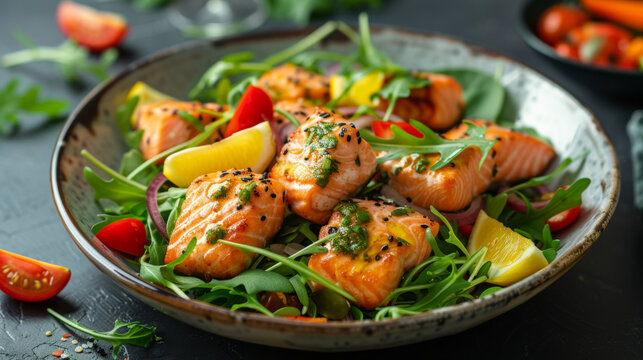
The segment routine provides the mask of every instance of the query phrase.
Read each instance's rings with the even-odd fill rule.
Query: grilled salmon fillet
[[[457,211],[466,207],[474,197],[485,191],[491,183],[494,160],[488,155],[479,172],[478,168],[482,153],[477,147],[468,147],[449,164],[437,170],[430,170],[430,167],[441,159],[439,154],[408,155],[400,159],[386,161],[380,165],[380,169],[388,174],[390,179],[388,185],[396,191],[408,201],[422,208],[429,209],[431,205],[441,211]]]
[[[281,100],[296,100],[301,98],[313,100],[321,100],[328,101],[329,97],[329,83],[326,77],[309,71],[295,65],[287,63],[283,65],[276,67],[262,74],[258,80],[257,85],[269,95],[274,102]]]
[[[264,248],[265,244],[279,229],[283,221],[285,206],[284,188],[282,184],[267,177],[247,170],[232,170],[203,175],[194,180],[189,187],[174,229],[171,235],[164,262],[168,263],[179,257],[186,248],[192,238],[196,237],[197,245],[184,262],[175,268],[185,274],[219,279],[229,278],[237,275],[247,268],[248,258],[243,251],[216,241],[220,239]]]
[[[315,110],[315,106],[310,103],[305,101],[302,98],[297,100],[283,100],[275,103],[274,107],[288,112],[289,113],[302,124],[306,121],[307,117],[313,114]],[[274,112],[274,122],[282,141],[285,141],[291,133],[295,131],[297,127],[293,124],[281,114],[277,112]]]
[[[491,154],[495,161],[496,167],[493,181],[498,182],[511,182],[536,176],[545,170],[548,165],[556,155],[554,149],[546,142],[532,136],[503,127],[489,121],[476,119],[474,120],[468,120],[479,126],[485,125],[487,128],[485,132],[485,138],[491,140],[498,140],[492,149]],[[467,125],[463,124],[450,130],[443,135],[448,139],[456,139],[464,137],[467,129]]]
[[[194,117],[200,120],[204,126],[216,120],[215,116],[204,114],[195,110],[201,108],[219,112],[224,111],[225,107],[213,103],[185,102],[170,100],[151,104],[145,104],[140,106],[140,112],[138,110],[137,129],[144,131],[139,147],[145,159],[147,160],[170,148],[185,142],[199,134],[199,131],[192,125],[178,116],[178,111],[187,111]],[[213,136],[212,141],[223,137],[221,133],[216,132]]]
[[[312,255],[308,263],[310,268],[347,291],[357,300],[356,305],[366,309],[371,309],[384,304],[384,300],[398,285],[403,274],[426,259],[430,254],[432,249],[425,237],[425,232],[428,228],[435,237],[439,229],[439,224],[408,208],[400,208],[380,202],[368,200],[353,200],[340,203],[338,211],[334,211],[328,224],[323,226],[319,235],[320,239],[331,234],[338,235],[323,245],[329,250],[325,253]],[[349,229],[357,224],[366,229],[366,242]],[[364,215],[356,212],[363,211],[368,212],[368,221],[364,221]]]
[[[325,224],[329,218],[334,207],[339,201],[347,198],[369,179],[375,171],[377,165],[374,151],[366,141],[362,139],[358,130],[340,116],[318,107],[313,114],[294,132],[289,137],[287,143],[283,146],[275,164],[270,173],[271,177],[281,182],[286,188],[286,199],[292,210],[300,216],[318,224]]]
[[[445,75],[420,72],[415,74],[416,77],[425,78],[432,82],[429,86],[419,88],[411,89],[410,96],[405,98],[399,98],[395,104],[393,113],[407,120],[412,119],[418,120],[434,130],[445,130],[453,126],[459,119],[465,106],[462,87],[453,77]],[[386,110],[389,104],[388,100],[381,98],[378,107],[379,109]]]

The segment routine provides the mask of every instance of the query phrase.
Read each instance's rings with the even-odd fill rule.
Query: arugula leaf
[[[386,112],[383,118],[383,121],[387,121],[392,113],[398,98],[404,98],[410,96],[410,90],[414,88],[418,88],[431,85],[431,82],[427,79],[415,77],[409,73],[403,73],[399,74],[385,86],[377,92],[371,95],[371,100],[381,97],[387,99],[389,102]]]
[[[487,194],[482,194],[485,202],[485,212],[490,218],[498,219],[504,208],[508,199],[508,193],[504,192],[494,196]]]
[[[572,163],[572,158],[565,158],[557,169],[550,174],[534,177],[523,183],[516,185],[505,191],[502,193],[514,193],[523,189],[537,186],[545,184],[550,181],[556,176],[560,173]]]
[[[543,227],[542,234],[542,247],[541,249],[543,254],[550,264],[555,258],[560,245],[560,240],[556,239],[555,241],[552,237],[549,225],[547,224]]]
[[[351,301],[356,301],[354,297],[340,287],[329,281],[303,264],[261,248],[223,240],[218,241],[245,251],[259,254],[278,262],[279,262],[291,268],[299,273],[304,278],[314,281],[319,284],[338,293]]]
[[[47,311],[66,326],[84,333],[98,340],[103,340],[109,342],[113,347],[112,357],[116,360],[121,345],[132,345],[147,348],[154,338],[156,327],[144,325],[138,321],[130,322],[122,322],[116,319],[113,330],[102,332],[92,330],[82,325],[76,321],[67,318],[58,313],[51,308],[47,308]],[[125,333],[120,330],[124,328],[128,328]]]
[[[80,73],[86,73],[95,77],[101,82],[107,80],[110,76],[106,69],[114,62],[118,56],[117,50],[113,48],[104,51],[98,61],[94,61],[90,59],[90,52],[72,41],[67,41],[57,47],[33,47],[8,54],[0,57],[0,66],[7,67],[11,67],[37,61],[53,62],[59,64],[59,68],[61,73],[69,82],[77,82]],[[20,36],[26,38],[25,34]]]
[[[448,75],[454,77],[463,88],[463,95],[466,105],[461,118],[477,118],[489,120],[496,120],[502,111],[506,96],[506,91],[502,85],[491,75],[481,71],[470,69],[445,69],[430,72]]]
[[[39,99],[40,87],[36,85],[29,87],[23,94],[18,93],[19,79],[11,79],[0,92],[0,135],[8,135],[18,128],[20,124],[21,113],[35,113],[42,114],[51,119],[61,115],[68,105],[67,101],[60,99],[48,98],[50,99]]]
[[[283,116],[292,124],[297,127],[298,127],[301,125],[299,121],[290,113],[287,111],[277,107],[274,108],[275,111]]]
[[[180,297],[184,299],[189,299],[189,297],[182,291],[180,287],[189,288],[195,287],[204,283],[201,279],[194,277],[180,276],[174,275],[174,268],[185,260],[195,248],[197,240],[194,236],[190,241],[185,250],[178,258],[168,264],[160,265],[154,265],[145,261],[146,257],[144,254],[139,260],[140,266],[140,276],[145,280],[161,285],[165,286],[175,292]]]
[[[250,269],[232,278],[224,280],[211,280],[209,284],[234,288],[242,286],[248,294],[253,295],[263,291],[276,292],[291,293],[295,291],[290,281],[285,277],[277,273],[256,269]]]
[[[83,173],[87,181],[94,190],[94,196],[95,200],[104,199],[108,199],[113,201],[120,205],[128,202],[145,200],[145,191],[139,188],[113,178],[107,180],[99,176],[90,167],[84,167]]]
[[[324,73],[319,64],[323,61],[333,61],[342,62],[347,61],[348,57],[345,55],[327,51],[312,51],[299,54],[291,59],[290,62],[307,70],[317,73]]]
[[[252,59],[252,54],[247,52],[230,54],[212,65],[203,75],[195,87],[190,91],[189,96],[192,99],[198,99],[207,89],[214,88],[219,81],[230,76],[245,73],[264,72],[271,69],[270,65],[262,63],[256,63],[246,62]]]
[[[518,229],[530,235],[531,239],[543,240],[543,228],[547,220],[553,216],[561,212],[582,204],[581,197],[582,192],[590,185],[590,179],[586,178],[581,178],[572,184],[569,188],[565,189],[561,188],[555,192],[553,196],[547,204],[542,209],[534,209],[524,195],[518,193],[524,200],[528,210],[524,213],[515,213],[507,221],[507,226],[515,230]]]
[[[374,150],[379,151],[387,151],[388,153],[378,158],[378,163],[393,159],[398,159],[408,155],[415,154],[438,153],[441,155],[440,160],[431,166],[429,170],[436,170],[448,164],[469,146],[476,146],[482,151],[482,155],[479,165],[480,169],[485,159],[492,147],[496,142],[495,140],[486,140],[484,134],[487,126],[479,127],[473,123],[465,122],[468,126],[467,134],[470,138],[453,140],[446,140],[442,138],[425,125],[418,121],[414,120],[410,120],[410,124],[423,134],[422,138],[411,135],[401,129],[395,125],[390,126],[394,134],[393,138],[387,139],[378,137],[366,131],[361,132],[362,137],[369,143]]]
[[[469,259],[470,255],[467,250],[458,237],[454,232],[453,228],[451,224],[436,208],[431,205],[430,209],[432,213],[438,217],[442,222],[444,226],[448,229],[448,236],[445,237],[445,241],[450,244],[454,245]]]

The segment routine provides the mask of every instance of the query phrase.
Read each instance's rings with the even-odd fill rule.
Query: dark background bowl
[[[629,71],[612,68],[603,68],[578,62],[559,56],[552,47],[540,40],[536,34],[537,24],[542,13],[549,7],[555,4],[565,2],[558,0],[525,0],[522,5],[520,15],[519,26],[523,39],[530,47],[558,64],[566,71],[589,87],[610,96],[619,96],[631,98],[643,96],[643,71]]]

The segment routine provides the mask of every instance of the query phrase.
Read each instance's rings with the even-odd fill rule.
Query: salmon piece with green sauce
[[[555,151],[551,145],[544,141],[535,137],[503,127],[489,121],[475,119],[473,120],[467,120],[479,126],[485,125],[487,127],[485,133],[485,138],[489,140],[497,140],[496,144],[492,147],[491,154],[495,161],[496,165],[494,171],[493,181],[498,182],[512,182],[533,177],[538,175],[544,171],[552,160],[556,155]],[[465,133],[467,129],[466,123],[459,126],[443,134],[446,139],[457,139],[465,137]]]
[[[197,111],[201,108],[217,112],[225,111],[227,107],[212,103],[184,102],[171,100],[150,104],[145,104],[140,106],[140,110],[138,111],[137,130],[143,130],[143,134],[139,146],[144,158],[147,160],[161,153],[166,150],[189,140],[199,134],[199,130],[188,122],[180,118],[178,114],[181,111],[186,111],[201,122],[204,126],[218,119],[214,116]],[[218,131],[213,134],[211,141],[222,138],[223,126]]]
[[[267,173],[261,174],[254,173],[249,170],[233,170],[203,175],[194,180],[189,187],[174,229],[171,235],[165,258],[166,264],[178,258],[185,250],[192,238],[197,238],[196,247],[176,269],[184,274],[204,277],[206,280],[232,278],[247,269],[249,257],[241,250],[217,241],[222,239],[237,243],[263,248],[269,239],[277,233],[283,221],[285,208],[285,196],[283,184],[267,177]],[[256,253],[249,256],[255,257]]]
[[[381,171],[386,172],[390,178],[388,185],[410,203],[427,210],[433,205],[437,210],[451,212],[461,210],[468,206],[474,197],[486,191],[491,183],[494,160],[488,155],[479,171],[479,165],[482,154],[478,147],[473,146],[465,149],[447,165],[437,170],[430,170],[431,166],[440,160],[440,154],[413,154],[398,159],[385,161],[380,166]]]
[[[357,300],[356,305],[365,309],[371,309],[386,304],[386,299],[398,286],[403,274],[429,257],[432,249],[424,234],[428,229],[435,238],[439,229],[439,224],[407,207],[399,207],[379,201],[365,200],[349,200],[341,202],[333,213],[328,224],[322,227],[319,236],[320,240],[328,235],[337,234],[334,238],[329,239],[323,246],[327,248],[327,252],[312,255],[308,263],[309,268],[345,290]],[[320,284],[315,284],[315,288],[321,288]]]
[[[341,117],[321,108],[317,108],[314,113],[294,132],[289,137],[287,142],[282,148],[269,176],[279,181],[286,187],[286,199],[295,213],[304,218],[318,224],[326,224],[334,208],[340,201],[349,197],[371,178],[377,167],[375,153],[367,142],[363,140],[355,126]]]
[[[406,120],[413,119],[418,120],[434,130],[446,130],[453,126],[459,120],[465,105],[462,86],[454,78],[447,75],[420,72],[413,75],[419,78],[424,78],[429,80],[431,84],[424,87],[411,89],[409,97],[397,99],[394,108],[393,113]],[[378,108],[385,111],[389,105],[388,99],[380,98]]]
[[[301,124],[305,122],[308,116],[312,115],[315,110],[315,106],[301,98],[296,100],[283,100],[275,103],[274,107],[285,111],[291,114]],[[274,114],[274,123],[278,133],[282,141],[287,140],[288,136],[298,128],[293,124],[283,115],[275,111]]]
[[[266,92],[274,102],[281,100],[296,100],[298,99],[321,100],[325,102],[329,100],[329,80],[324,76],[307,70],[292,64],[289,63],[276,67],[262,74],[256,85]]]

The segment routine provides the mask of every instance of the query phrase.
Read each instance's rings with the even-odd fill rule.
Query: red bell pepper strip
[[[227,137],[237,132],[254,126],[264,121],[272,122],[274,113],[272,100],[264,91],[250,84],[243,94],[226,129],[224,135]]]
[[[391,128],[392,125],[398,126],[404,131],[416,137],[421,138],[423,137],[423,134],[409,123],[396,122],[374,121],[372,125],[372,128],[375,135],[381,138],[393,138],[394,134]]]

